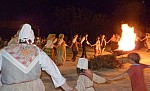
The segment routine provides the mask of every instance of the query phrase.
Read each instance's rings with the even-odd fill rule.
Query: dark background
[[[20,21],[24,23],[29,23],[33,26],[34,30],[35,31],[40,30],[40,36],[45,37],[50,33],[54,33],[58,34],[63,33],[67,36],[70,37],[74,35],[74,33],[78,33],[82,35],[87,32],[91,41],[94,39],[95,41],[96,36],[100,34],[104,34],[109,38],[113,33],[117,33],[119,34],[121,33],[120,29],[122,23],[127,23],[130,25],[135,27],[137,34],[142,35],[146,32],[149,32],[148,28],[150,24],[149,23],[150,14],[149,11],[149,7],[150,1],[148,0],[1,0],[0,3],[0,21]],[[13,35],[19,28],[20,27],[12,28],[7,27],[7,23],[5,27],[1,27],[0,35],[4,37],[9,37]],[[3,33],[4,31],[2,30],[17,30],[14,32],[7,32]],[[36,35],[38,35],[37,33],[36,31]]]

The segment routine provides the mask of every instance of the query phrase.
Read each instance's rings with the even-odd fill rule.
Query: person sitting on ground
[[[132,65],[127,71],[113,78],[109,79],[109,81],[113,81],[116,80],[123,78],[127,76],[129,76],[131,80],[132,91],[148,91],[148,90],[145,83],[144,78],[143,69],[146,68],[150,68],[150,65],[143,64],[139,63],[140,61],[140,57],[138,53],[132,53],[128,54],[128,60]]]
[[[55,64],[52,60],[47,54],[34,44],[33,45],[34,41],[35,38],[34,33],[31,27],[31,25],[27,24],[23,24],[23,25],[19,33],[18,42],[17,44],[12,44],[0,50],[0,66],[1,76],[2,86],[0,87],[0,91],[45,91],[45,87],[41,79],[40,80],[41,69],[46,71],[51,77],[55,87],[62,87],[65,91],[69,91],[73,90],[72,88],[67,85],[66,80],[61,74],[59,70]]]
[[[95,82],[100,84],[101,83],[106,83],[106,79],[99,76],[94,73],[89,69],[88,68],[88,60],[85,58],[79,58],[78,61],[77,68],[77,72],[79,76],[77,82],[77,83],[75,87],[74,91],[95,91],[94,85],[94,81]]]

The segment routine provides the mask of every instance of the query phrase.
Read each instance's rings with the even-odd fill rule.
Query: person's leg
[[[84,53],[86,59],[87,57],[86,51],[87,53],[87,48],[85,46],[85,52]]]
[[[150,43],[148,41],[147,44],[147,52],[150,52]]]
[[[73,51],[73,55],[72,60],[74,63],[75,59],[74,61],[76,53],[77,52]]]
[[[83,58],[85,54],[85,47],[82,47],[82,54],[81,58]]]
[[[74,51],[73,63],[74,62],[76,61],[76,56],[77,58],[78,51]]]

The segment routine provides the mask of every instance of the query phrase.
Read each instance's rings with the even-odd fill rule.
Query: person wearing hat
[[[47,41],[45,45],[42,49],[43,50],[47,53],[49,57],[51,57],[54,62],[56,63],[55,59],[56,60],[55,58],[54,47],[57,47],[54,45],[57,41],[56,36],[56,34],[49,34],[47,38]]]
[[[46,71],[51,77],[55,87],[62,87],[65,91],[69,91],[73,90],[72,88],[67,85],[66,80],[61,74],[59,70],[55,64],[49,56],[43,51],[40,48],[33,44],[35,38],[34,33],[31,27],[31,25],[27,24],[23,24],[23,25],[19,33],[18,42],[18,44],[12,44],[0,50],[0,66],[1,76],[2,86],[0,87],[0,91],[45,91],[45,87],[41,79],[40,78],[41,69]]]
[[[94,73],[89,69],[88,68],[88,60],[85,58],[79,58],[78,60],[77,67],[77,71],[79,76],[77,82],[76,86],[75,87],[74,91],[96,91],[94,87],[94,82],[99,83],[99,84],[102,83],[106,83],[106,79],[99,76]]]

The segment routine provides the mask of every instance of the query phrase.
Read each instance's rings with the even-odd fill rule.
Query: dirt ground
[[[76,73],[76,66],[77,62],[71,62],[72,53],[71,49],[68,48],[67,51],[67,59],[64,65],[58,67],[63,76],[66,78],[68,85],[72,86],[70,87],[75,87],[76,83],[78,77]],[[129,77],[127,77],[125,78],[120,80],[114,81],[108,84],[95,84],[96,90],[99,91],[132,91]],[[95,71],[93,72],[105,78],[111,78],[117,75],[122,73],[127,70],[130,65],[127,61],[128,60],[124,59],[127,55],[126,53],[126,55],[122,55],[117,57],[122,63],[123,61],[123,67],[118,69],[103,69],[99,71]],[[42,74],[41,78],[43,81],[45,85],[46,89],[46,91],[64,91],[59,88],[54,88],[54,86],[52,82],[50,77],[43,71]],[[150,66],[150,52],[146,52],[146,48],[141,48],[140,50],[134,51],[140,54],[141,58],[141,63],[149,64]],[[150,91],[150,69],[145,69],[144,71],[145,79],[148,89],[148,91]],[[88,48],[88,52],[87,53],[89,58],[92,57],[93,57],[94,53],[92,48]],[[104,55],[109,54],[111,54],[105,50]],[[78,55],[79,58],[81,55],[81,48]]]

